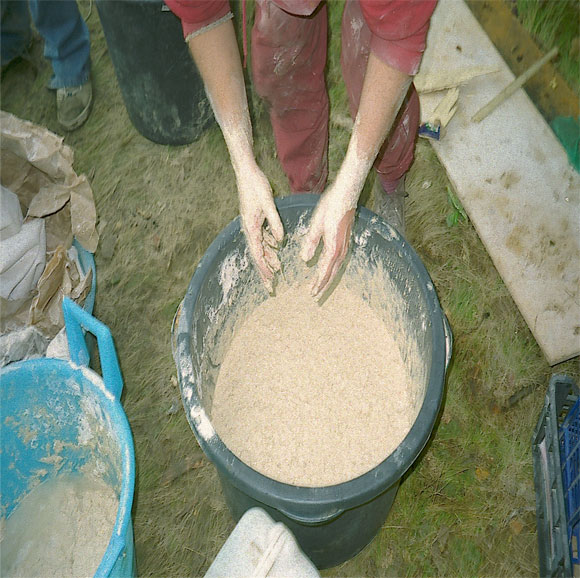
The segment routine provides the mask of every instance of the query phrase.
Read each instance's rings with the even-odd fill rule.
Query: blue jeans
[[[44,56],[52,63],[53,75],[48,86],[53,89],[83,85],[89,78],[90,70],[90,44],[88,28],[81,15],[75,0],[30,0],[30,13],[34,25],[44,40]],[[14,58],[23,54],[28,46],[31,37],[28,4],[27,0],[1,0],[1,46],[3,66]]]

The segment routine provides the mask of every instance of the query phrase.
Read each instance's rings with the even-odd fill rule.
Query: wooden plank
[[[506,100],[512,96],[517,90],[525,85],[528,80],[541,69],[544,65],[558,54],[558,48],[554,47],[551,51],[536,62],[520,76],[507,86],[503,90],[472,117],[472,121],[476,122],[480,122],[492,112]]]
[[[476,78],[461,87],[457,111],[447,128],[444,138],[433,146],[474,226],[548,361],[552,365],[580,354],[580,177],[569,164],[564,150],[543,118],[521,88],[480,123],[472,123],[471,117],[515,78],[463,0],[440,0],[431,23],[427,47],[420,73],[424,77],[481,66],[496,68],[499,72]],[[422,94],[421,99],[423,118],[429,118],[442,96],[437,94]]]

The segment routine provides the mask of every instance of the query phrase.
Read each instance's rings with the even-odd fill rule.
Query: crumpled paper
[[[52,339],[64,326],[61,303],[64,295],[69,296],[82,305],[91,288],[92,272],[84,276],[78,261],[76,249],[72,244],[73,237],[89,252],[94,253],[97,247],[99,237],[96,229],[96,210],[91,187],[85,175],[77,175],[73,168],[73,151],[63,143],[63,138],[44,128],[0,110],[0,183],[17,195],[24,215],[24,223],[37,219],[43,219],[46,231],[46,266],[38,281],[36,289],[30,297],[16,300],[0,299],[0,334],[4,335],[27,326],[35,326],[47,339]]]
[[[0,335],[0,368],[12,362],[17,361],[42,357],[45,353],[49,344],[47,339],[35,328],[31,326],[27,326],[19,330],[17,330],[5,335]]]

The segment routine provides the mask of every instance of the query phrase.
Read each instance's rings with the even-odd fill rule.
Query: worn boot
[[[91,81],[89,80],[81,86],[61,88],[57,89],[56,100],[57,98],[57,118],[60,125],[67,131],[72,131],[80,127],[87,119],[89,114],[92,101],[92,88]]]
[[[401,178],[395,190],[391,193],[385,192],[378,177],[377,176],[373,187],[374,207],[374,212],[380,216],[403,236],[405,235],[405,199],[406,195],[405,186],[405,177]]]

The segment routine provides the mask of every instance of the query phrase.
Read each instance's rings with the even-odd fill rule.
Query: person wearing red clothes
[[[327,5],[322,0],[256,0],[252,36],[252,74],[257,92],[268,104],[279,158],[294,193],[322,193],[302,243],[301,256],[306,262],[312,259],[319,244],[323,244],[312,289],[314,297],[320,297],[335,277],[347,253],[356,206],[369,172],[374,165],[378,175],[374,192],[375,210],[403,233],[404,177],[412,162],[419,119],[419,100],[411,78],[417,73],[425,46],[430,19],[437,0],[346,0],[343,16],[341,65],[354,124],[347,152],[334,182],[327,187],[328,165],[327,157],[329,104],[324,75],[327,53]],[[240,58],[228,0],[166,0],[167,5],[181,19],[184,35],[203,80],[218,123],[222,129],[236,177],[242,224],[252,256],[264,283],[271,290],[273,278],[281,266],[274,246],[281,241],[284,233],[268,180],[257,164],[253,152],[253,139]]]

